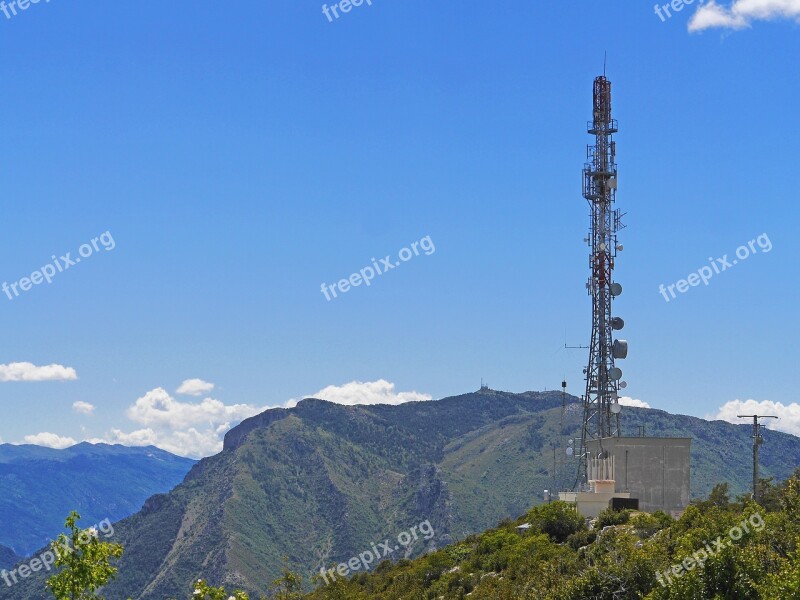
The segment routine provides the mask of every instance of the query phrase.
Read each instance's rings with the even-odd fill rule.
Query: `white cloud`
[[[193,427],[182,431],[157,431],[151,428],[137,430],[127,433],[119,429],[112,429],[104,439],[88,440],[93,443],[98,442],[131,446],[155,446],[177,455],[195,458],[200,458],[218,453],[222,450],[223,442],[221,437],[230,427],[223,429],[219,428],[200,431]]]
[[[136,400],[126,411],[126,416],[132,421],[145,427],[129,432],[116,428],[112,429],[101,439],[93,439],[87,441],[138,446],[153,445],[178,455],[199,458],[215,454],[222,450],[224,434],[233,426],[242,420],[262,412],[268,408],[244,404],[227,405],[216,399],[206,398],[201,401],[185,402],[174,399],[164,388],[155,388]]]
[[[120,428],[114,428],[101,438],[87,439],[92,443],[107,443],[134,446],[155,446],[179,455],[198,458],[215,454],[222,450],[224,434],[241,421],[271,408],[244,404],[227,405],[220,401],[212,398],[194,401],[183,401],[175,399],[163,388],[154,388],[136,400],[125,412],[126,417],[141,427],[128,432]],[[415,392],[396,392],[394,384],[382,379],[374,382],[352,382],[339,386],[332,385],[306,397],[314,397],[345,405],[370,404],[399,404],[411,401],[426,401],[432,399],[431,395]],[[296,405],[297,400],[290,400],[283,406],[290,407]],[[76,443],[70,438],[59,438],[53,434],[39,434],[51,436]]]
[[[359,405],[386,404],[395,405],[415,401],[428,401],[432,399],[431,395],[414,391],[408,392],[395,392],[395,384],[383,379],[371,382],[363,382],[353,381],[340,386],[330,385],[315,393],[305,396],[324,400],[348,406]],[[287,402],[285,406],[291,407],[297,404],[298,400],[292,399]]]
[[[184,429],[197,425],[204,425],[215,426],[221,423],[232,421],[238,421],[256,414],[265,409],[245,404],[227,405],[216,399],[206,398],[199,402],[182,402],[171,397],[167,391],[162,388],[157,388],[148,392],[127,409],[126,414],[132,421],[143,425],[174,429]]]
[[[95,409],[95,406],[87,402],[81,401],[77,401],[72,404],[73,410],[78,413],[88,415],[92,415]]]
[[[700,6],[690,20],[688,28],[693,32],[714,28],[718,28],[740,30],[751,26],[752,22],[760,20],[793,19],[800,22],[800,0],[735,0],[728,6],[722,6],[714,0],[710,0],[705,4]]]
[[[201,379],[195,378],[193,379],[188,379],[183,381],[176,391],[177,394],[185,395],[198,396],[209,392],[213,390],[215,386],[213,383],[207,382]]]
[[[619,403],[625,406],[637,407],[644,408],[652,408],[647,402],[629,397],[619,397]]]
[[[63,449],[74,445],[78,442],[70,437],[63,437],[53,433],[46,432],[42,432],[34,435],[28,435],[24,437],[25,443],[58,449]]]
[[[29,362],[16,362],[7,364],[0,364],[0,382],[16,382],[23,381],[27,382],[50,381],[77,380],[77,375],[75,369],[56,364],[44,366],[37,366]]]
[[[780,419],[765,419],[764,423],[768,428],[800,436],[800,404],[796,403],[787,404],[771,401],[758,401],[750,399],[745,401],[739,400],[730,401],[720,407],[716,414],[706,418],[726,421],[737,424],[745,424],[749,420],[737,418],[737,415],[775,415]]]

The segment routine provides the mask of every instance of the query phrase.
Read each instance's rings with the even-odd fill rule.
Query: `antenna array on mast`
[[[612,118],[610,81],[603,75],[594,79],[593,118],[587,125],[587,132],[595,136],[595,144],[587,146],[587,160],[583,172],[583,195],[590,205],[590,228],[587,242],[591,248],[589,265],[591,273],[586,286],[592,301],[592,330],[588,365],[584,371],[586,383],[583,405],[584,411],[577,483],[587,483],[587,442],[604,438],[619,435],[619,389],[626,386],[621,380],[622,372],[614,362],[627,356],[627,341],[614,339],[613,331],[624,328],[624,320],[612,315],[612,301],[622,293],[622,286],[614,280],[613,274],[617,253],[623,249],[617,239],[617,232],[624,227],[620,211],[614,208],[618,178],[616,159],[616,146],[612,135],[618,131],[618,122]]]

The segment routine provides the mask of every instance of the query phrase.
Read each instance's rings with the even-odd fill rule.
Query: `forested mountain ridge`
[[[580,420],[579,400],[567,395],[563,431],[561,392],[515,394],[483,389],[477,392],[435,401],[389,406],[345,406],[307,398],[292,409],[272,409],[243,422],[226,434],[224,452],[196,463],[181,484],[169,493],[150,497],[140,512],[116,524],[115,540],[125,545],[118,578],[104,590],[107,599],[184,597],[197,577],[259,595],[265,593],[287,558],[289,567],[307,576],[325,566],[345,561],[376,544],[427,520],[436,534],[394,554],[393,558],[413,557],[443,547],[496,525],[502,518],[515,518],[540,501],[544,488],[552,488],[554,446],[560,483],[574,477],[574,464],[560,459],[564,440],[578,435]],[[751,475],[750,428],[647,409],[624,408],[623,433],[633,436],[642,424],[647,434],[692,437],[692,492],[695,497],[709,493],[713,484],[726,479],[735,493],[746,491]],[[769,431],[762,451],[763,475],[785,480],[800,461],[800,438]],[[32,578],[8,590],[0,590],[0,598],[45,598],[41,585]]]

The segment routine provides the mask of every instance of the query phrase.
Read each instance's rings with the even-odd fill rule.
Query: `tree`
[[[726,482],[716,484],[710,492],[707,500],[698,502],[696,503],[702,508],[706,508],[716,507],[723,510],[729,509],[731,504],[730,499],[729,484]]]
[[[555,541],[559,543],[564,541],[572,534],[585,528],[584,518],[578,514],[574,507],[564,502],[557,501],[534,507],[526,516],[530,523],[540,531],[547,534]]]
[[[57,539],[51,543],[51,551],[55,556],[54,564],[58,572],[48,579],[46,585],[57,600],[103,600],[96,592],[116,576],[117,568],[110,565],[111,558],[120,558],[124,548],[119,544],[100,541],[96,529],[92,528],[82,530],[76,525],[81,516],[73,510],[64,523],[69,533],[59,535]]]
[[[303,577],[289,570],[288,557],[284,557],[284,565],[281,576],[272,582],[271,591],[276,600],[298,600],[303,597],[302,582]]]
[[[767,478],[759,478],[759,503],[766,510],[770,512],[779,511],[781,507],[780,504],[780,491],[779,487],[773,483],[774,479],[773,477]]]

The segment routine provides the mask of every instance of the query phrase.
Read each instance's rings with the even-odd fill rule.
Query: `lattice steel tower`
[[[614,208],[617,185],[616,147],[612,135],[618,131],[617,121],[612,118],[611,101],[611,84],[603,74],[594,80],[594,103],[593,120],[588,123],[588,133],[595,136],[595,144],[587,146],[587,160],[583,172],[583,195],[589,203],[591,220],[589,236],[586,240],[591,248],[590,259],[591,275],[587,283],[587,290],[592,299],[592,329],[588,364],[584,372],[586,376],[586,390],[583,399],[584,410],[578,479],[579,484],[585,483],[588,457],[586,447],[587,441],[619,435],[619,390],[627,385],[621,381],[622,372],[615,364],[615,360],[627,357],[627,341],[614,339],[613,331],[621,330],[624,326],[623,320],[612,313],[612,301],[622,293],[622,286],[614,280],[613,275],[617,254],[623,247],[617,243],[617,232],[623,228],[620,211]]]

